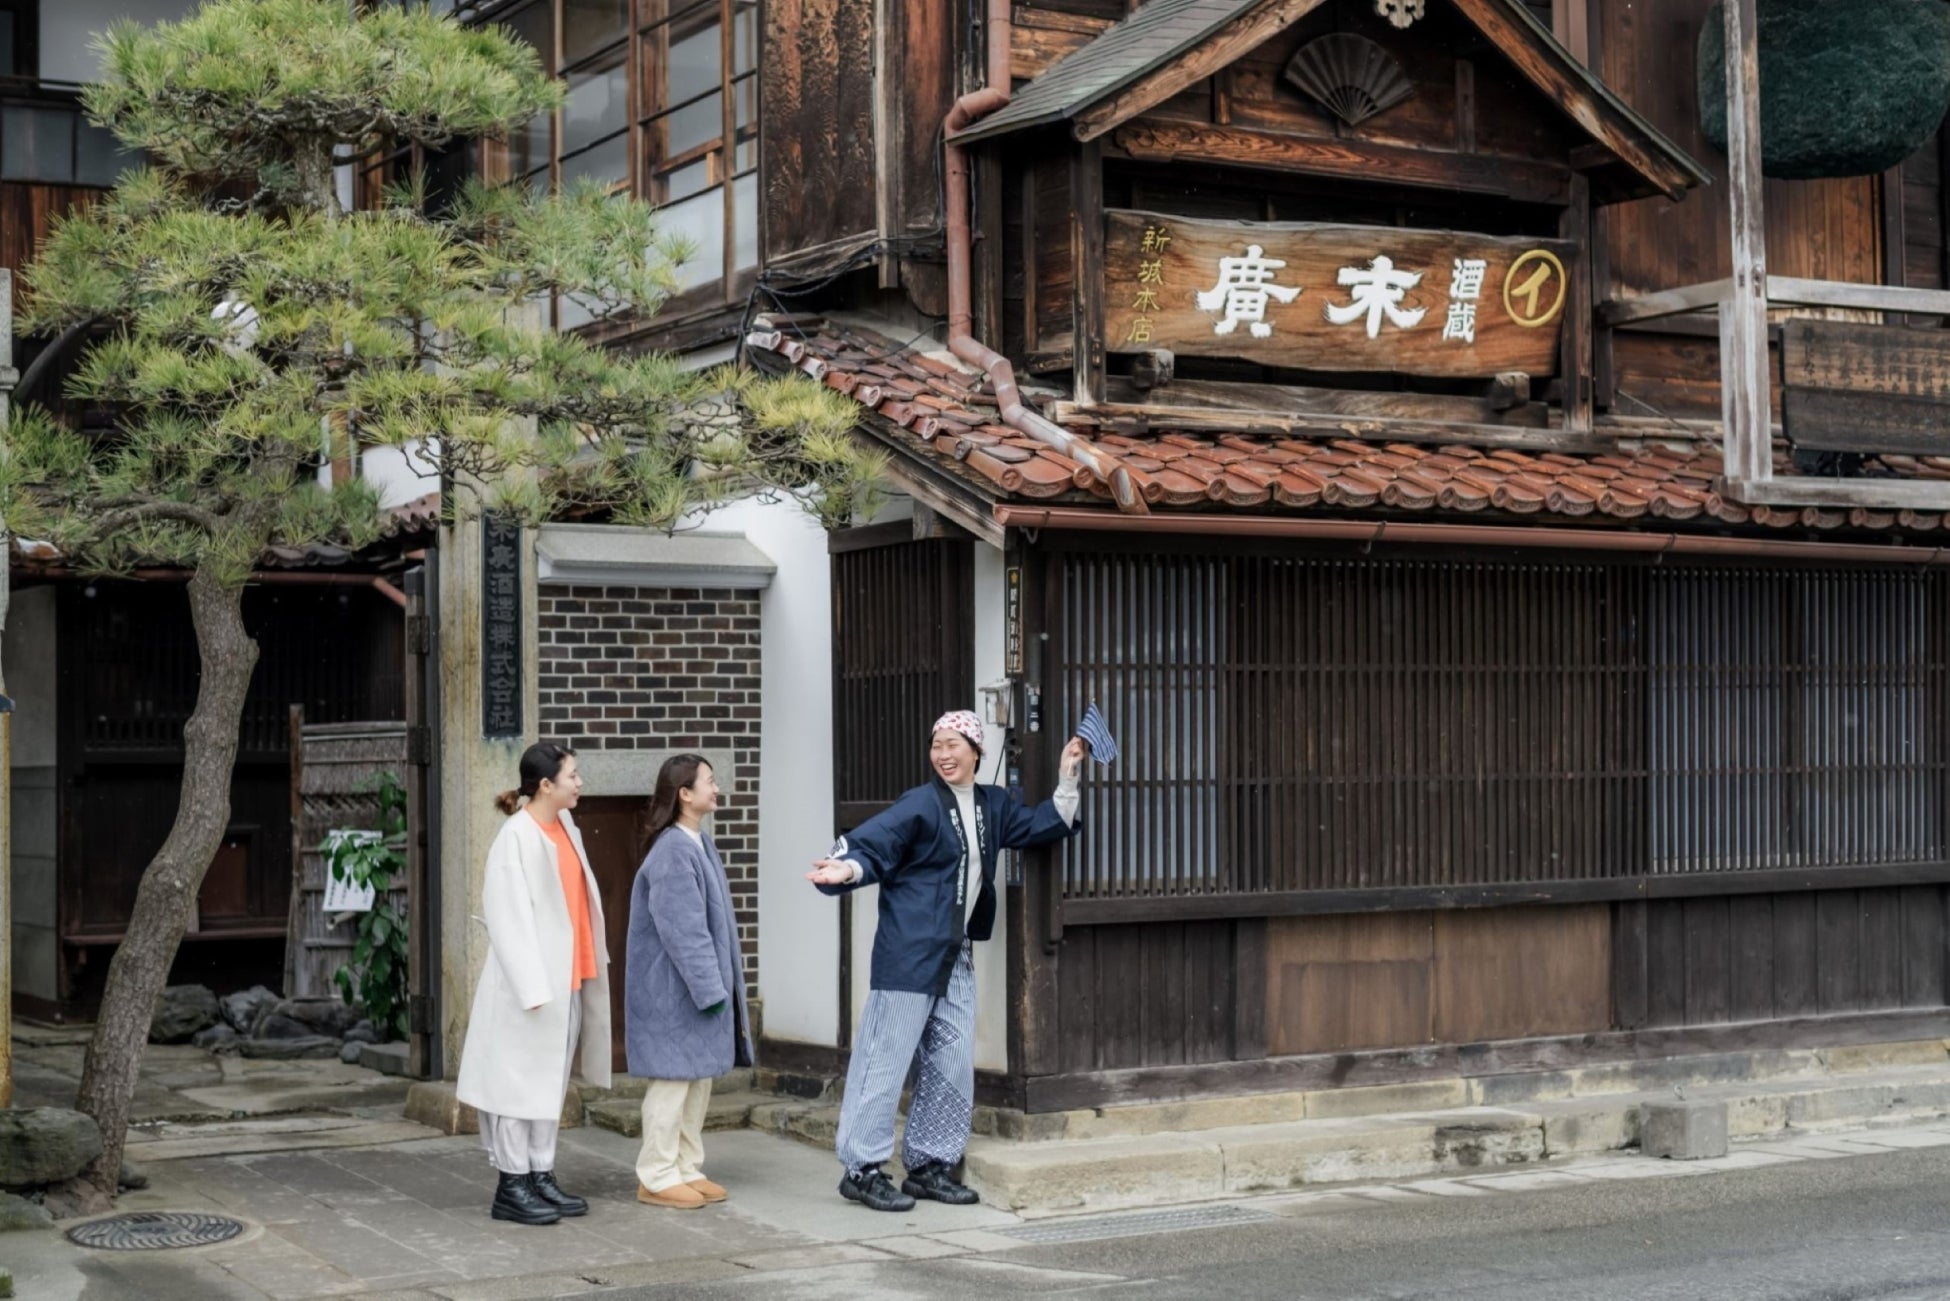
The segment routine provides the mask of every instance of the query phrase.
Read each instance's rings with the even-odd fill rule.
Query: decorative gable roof
[[[1151,0],[1028,83],[1006,106],[956,135],[961,143],[976,142],[1035,127],[1067,122],[1080,141],[1099,137],[1228,64],[1312,12],[1323,0]],[[1515,69],[1617,161],[1591,169],[1605,175],[1607,197],[1618,199],[1661,193],[1672,199],[1709,180],[1709,173],[1573,57],[1521,0],[1446,0],[1509,59]]]

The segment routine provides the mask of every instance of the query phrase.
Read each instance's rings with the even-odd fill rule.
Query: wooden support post
[[[1571,434],[1589,434],[1594,422],[1594,335],[1595,319],[1591,258],[1579,258],[1571,267],[1562,318],[1559,361],[1563,398],[1563,429]],[[1593,231],[1587,178],[1580,174],[1571,181],[1571,202],[1563,214],[1560,227],[1561,236],[1587,250],[1593,246]]]
[[[1104,223],[1102,146],[1095,140],[1081,144],[1071,163],[1073,299],[1073,372],[1076,401],[1088,405],[1105,401],[1105,227]]]
[[[1756,0],[1727,0],[1724,6],[1727,60],[1729,199],[1733,282],[1720,311],[1720,326],[1726,475],[1737,496],[1739,483],[1766,483],[1772,471],[1767,353],[1767,300]]]

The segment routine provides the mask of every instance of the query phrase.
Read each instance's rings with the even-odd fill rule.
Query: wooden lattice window
[[[1066,897],[1096,901],[1407,890],[1440,904],[1520,892],[1525,897],[1622,897],[1673,878],[1881,873],[1950,880],[1950,578],[1923,570],[1246,555],[1194,551],[1067,553],[1058,567],[1055,700],[1064,718],[1095,698],[1117,729],[1125,757],[1091,781],[1091,833],[1067,844],[1061,864]]]

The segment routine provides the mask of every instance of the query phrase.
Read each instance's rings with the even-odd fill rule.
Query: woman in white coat
[[[597,887],[571,814],[582,784],[574,754],[565,747],[546,743],[529,747],[520,760],[521,787],[497,797],[497,807],[510,816],[488,851],[482,907],[490,948],[473,1003],[457,1083],[457,1099],[479,1111],[482,1142],[501,1177],[490,1213],[493,1219],[539,1225],[587,1213],[587,1202],[563,1191],[553,1175],[559,1123],[572,1068],[598,1088],[611,1084],[610,1003],[604,923]]]

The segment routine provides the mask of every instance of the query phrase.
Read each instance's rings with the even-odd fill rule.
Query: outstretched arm
[[[1077,816],[1080,799],[1079,783],[1081,767],[1087,748],[1081,740],[1073,737],[1063,750],[1058,787],[1051,799],[1032,808],[1008,799],[999,802],[998,845],[1008,849],[1031,848],[1053,843],[1077,832],[1081,828]]]
[[[833,855],[816,860],[807,876],[823,894],[839,895],[864,885],[880,883],[897,871],[905,858],[915,830],[915,818],[904,797],[894,805],[842,837],[841,846]]]

